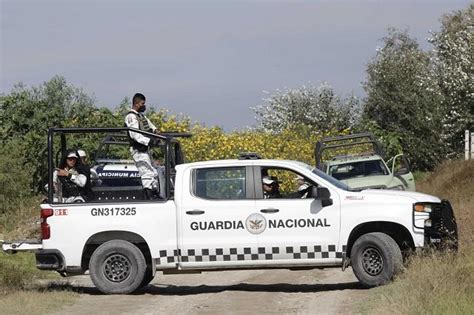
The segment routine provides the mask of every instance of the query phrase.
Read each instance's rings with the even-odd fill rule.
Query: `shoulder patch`
[[[130,115],[130,113],[126,118],[127,125],[128,124],[132,124],[134,121],[134,115]]]

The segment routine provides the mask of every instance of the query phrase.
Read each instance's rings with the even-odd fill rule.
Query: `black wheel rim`
[[[104,262],[103,266],[103,270],[105,277],[109,280],[113,282],[121,282],[125,280],[130,276],[131,268],[131,264],[128,258],[121,254],[113,254],[108,257]]]
[[[381,273],[383,269],[384,263],[383,258],[381,254],[376,248],[372,247],[368,247],[363,251],[362,256],[362,264],[364,269],[369,275],[374,276],[375,276]]]

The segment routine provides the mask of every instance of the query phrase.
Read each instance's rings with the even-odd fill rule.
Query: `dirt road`
[[[62,309],[56,314],[134,314],[183,313],[310,313],[327,314],[352,313],[356,311],[354,307],[369,291],[362,289],[350,269],[343,272],[337,267],[336,269],[298,271],[278,270],[233,271],[181,275],[167,275],[157,274],[153,282],[141,292],[135,295],[119,296],[109,296],[103,295],[95,289],[87,276],[75,277],[69,280],[75,291],[81,292],[80,297],[74,305]]]

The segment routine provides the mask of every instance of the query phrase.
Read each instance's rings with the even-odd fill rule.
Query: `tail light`
[[[51,234],[50,231],[50,227],[48,223],[47,222],[47,218],[53,215],[54,213],[53,209],[41,209],[41,231],[42,239],[49,239]]]

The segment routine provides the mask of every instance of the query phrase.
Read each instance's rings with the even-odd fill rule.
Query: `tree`
[[[364,85],[367,95],[363,111],[364,125],[379,134],[386,135],[391,141],[395,140],[400,143],[392,143],[392,148],[400,147],[408,155],[416,169],[432,169],[443,157],[444,148],[439,133],[439,129],[441,121],[441,101],[436,80],[430,75],[433,71],[430,61],[430,54],[421,50],[417,42],[408,35],[406,31],[400,31],[393,29],[389,29],[389,35],[383,39],[384,44],[367,68],[367,80]]]
[[[472,37],[474,14],[474,4],[470,4],[465,10],[458,11],[444,16],[441,21],[441,29],[438,33],[433,33],[433,37],[429,40],[433,45],[435,53],[431,59],[435,67],[434,79],[437,80],[442,98],[442,109],[443,113],[441,134],[443,139],[448,147],[448,157],[452,157],[463,151],[463,138],[464,130],[474,128],[474,82],[473,53],[473,37]]]
[[[106,108],[99,108],[95,106],[95,100],[80,89],[68,84],[63,77],[57,76],[37,87],[29,88],[20,83],[15,86],[9,94],[0,97],[0,145],[3,149],[0,164],[0,179],[13,174],[3,173],[14,165],[22,165],[22,168],[15,168],[15,173],[18,169],[28,173],[30,181],[30,187],[35,191],[40,191],[47,178],[47,140],[46,136],[49,128],[56,127],[124,127],[124,116],[130,108],[129,98],[125,98],[113,112]],[[150,119],[162,131],[184,131],[190,129],[190,121],[188,117],[171,115],[164,109],[157,112],[152,109],[149,114]],[[104,134],[85,134],[68,138],[68,148],[80,148],[86,150],[90,156],[94,155]],[[20,174],[14,174],[18,178],[25,178]]]
[[[280,132],[286,129],[297,129],[301,127],[305,130],[309,129],[318,132],[325,132],[335,130],[342,130],[352,127],[358,118],[358,110],[360,106],[359,99],[354,96],[342,99],[334,93],[332,87],[327,84],[323,84],[318,87],[304,87],[297,89],[289,89],[282,91],[279,90],[268,98],[264,100],[264,104],[251,109],[255,111],[259,128],[272,132]]]
[[[104,123],[109,115],[109,111],[98,110],[94,105],[94,100],[79,89],[67,84],[64,78],[57,76],[37,87],[28,88],[21,84],[17,84],[9,94],[2,97],[0,104],[0,146],[9,148],[13,143],[17,149],[14,156],[5,157],[5,161],[15,159],[15,163],[19,158],[31,180],[30,185],[35,191],[39,191],[47,175],[47,150],[46,135],[49,128],[54,127],[89,126],[99,122]]]

